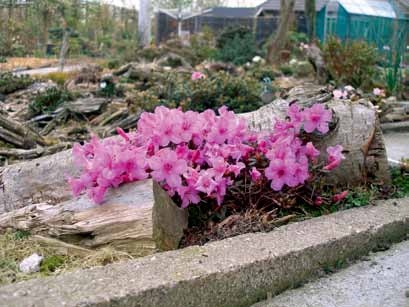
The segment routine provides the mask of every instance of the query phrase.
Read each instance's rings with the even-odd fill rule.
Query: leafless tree
[[[279,58],[280,51],[284,49],[287,42],[288,37],[288,33],[292,19],[293,9],[294,11],[295,0],[280,0],[280,20],[278,29],[274,38],[268,48],[267,55],[267,60],[270,64],[276,62]]]

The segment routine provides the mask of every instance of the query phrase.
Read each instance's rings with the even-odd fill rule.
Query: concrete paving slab
[[[2,287],[0,289],[0,306],[8,306],[164,306],[168,307],[175,306],[248,306],[267,298],[267,294],[275,295],[300,284],[314,276],[325,267],[331,266],[344,259],[357,258],[388,242],[396,242],[405,239],[409,231],[409,199],[383,201],[377,206],[353,209],[314,219],[281,227],[269,233],[248,234],[208,244],[201,247],[196,246],[96,268],[68,273],[53,277],[32,280]]]
[[[394,131],[386,132],[385,131],[384,136],[385,144],[387,152],[388,158],[394,161],[400,161],[402,158],[409,159],[409,131],[398,132]]]
[[[301,288],[288,291],[268,301],[262,302],[255,305],[252,307],[365,307],[409,307],[409,240],[392,247],[390,250],[373,254],[368,258],[350,267],[330,276],[308,284]]]

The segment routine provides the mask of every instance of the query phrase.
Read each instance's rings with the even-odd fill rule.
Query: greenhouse
[[[320,10],[317,16],[317,34],[321,41],[325,41],[326,37],[334,35],[343,40],[365,40],[369,43],[375,44],[379,50],[394,50],[402,52],[408,48],[409,42],[409,2],[405,0],[394,1],[380,0],[333,0],[328,2],[326,6]]]

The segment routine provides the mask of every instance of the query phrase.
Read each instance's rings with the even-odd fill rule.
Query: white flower
[[[386,46],[383,46],[383,50],[388,51],[390,50],[390,47],[388,45],[384,45]]]
[[[296,59],[292,59],[289,63],[290,65],[294,65],[298,62],[297,61]]]
[[[262,59],[260,56],[256,56],[251,60],[255,63],[259,63]]]
[[[103,81],[105,82],[101,82],[100,84],[100,88],[104,89],[105,88],[107,87],[107,82]]]
[[[355,88],[353,86],[349,85],[345,86],[344,88],[347,92],[351,92],[355,90]]]

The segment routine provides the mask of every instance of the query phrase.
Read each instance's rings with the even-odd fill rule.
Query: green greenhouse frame
[[[331,0],[317,13],[317,36],[323,43],[330,36],[335,36],[343,40],[364,40],[371,44],[374,44],[380,50],[393,50],[402,54],[409,51],[409,6],[406,10],[398,1],[376,0]]]

